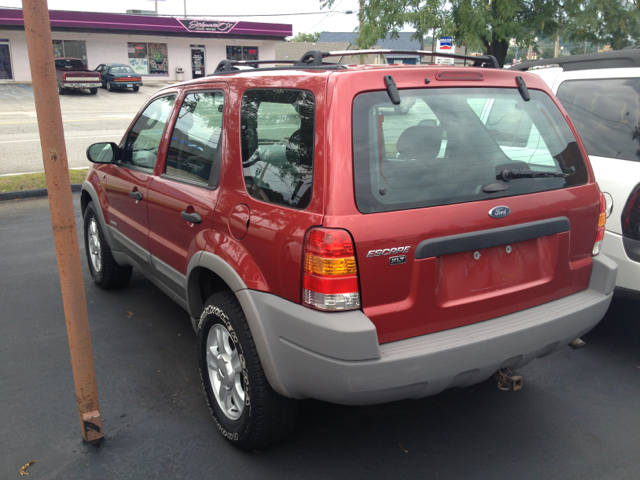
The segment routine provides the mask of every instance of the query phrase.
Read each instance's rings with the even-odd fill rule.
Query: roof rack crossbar
[[[240,67],[253,67],[259,65],[272,64],[286,64],[295,67],[316,68],[320,68],[324,66],[338,66],[338,63],[324,62],[324,58],[337,56],[346,57],[365,55],[411,55],[450,58],[469,61],[473,62],[473,66],[487,66],[491,68],[500,68],[496,58],[491,55],[476,56],[417,50],[370,49],[367,50],[353,50],[335,51],[327,52],[319,50],[312,50],[307,52],[298,60],[222,60],[216,68],[213,75],[240,71],[246,69]]]
[[[474,62],[474,66],[479,66],[486,64],[492,68],[500,68],[498,61],[494,56],[490,55],[476,56],[457,54],[442,52],[435,52],[420,50],[405,50],[383,49],[366,49],[364,50],[352,50],[325,52],[321,52],[317,50],[308,52],[302,57],[301,62],[306,58],[314,54],[321,54],[323,58],[335,56],[380,55],[380,54],[389,55],[409,55],[439,57],[466,60]]]

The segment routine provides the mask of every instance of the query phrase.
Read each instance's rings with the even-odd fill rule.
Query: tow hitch
[[[494,374],[493,378],[498,381],[498,389],[506,391],[511,390],[516,391],[522,388],[523,384],[523,380],[522,376],[516,375],[508,368],[504,368],[499,370]]]

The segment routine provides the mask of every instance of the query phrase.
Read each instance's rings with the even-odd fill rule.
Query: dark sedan
[[[117,89],[128,88],[132,88],[136,93],[143,84],[140,75],[136,74],[134,70],[128,65],[115,63],[113,64],[101,64],[95,69],[101,74],[102,80],[102,86],[109,91],[113,91]]]

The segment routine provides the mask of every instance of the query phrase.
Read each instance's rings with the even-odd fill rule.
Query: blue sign
[[[450,50],[452,47],[452,37],[442,37],[439,41],[441,50]]]

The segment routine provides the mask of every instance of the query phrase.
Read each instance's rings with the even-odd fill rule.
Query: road
[[[70,168],[88,167],[90,163],[86,158],[86,147],[93,143],[103,141],[119,142],[136,113],[148,98],[160,88],[161,83],[142,86],[139,92],[128,90],[109,92],[104,89],[99,89],[97,95],[91,95],[86,89],[60,96],[61,106],[67,151]],[[44,171],[43,167],[34,97],[31,84],[0,84],[0,175],[20,173],[40,172]]]
[[[47,198],[0,202],[0,468],[1,479],[20,478],[18,469],[30,461],[37,461],[27,471],[33,479],[290,479],[488,479],[637,479],[640,471],[640,339],[639,302],[615,299],[605,319],[585,337],[586,347],[574,351],[567,347],[517,370],[524,378],[524,388],[517,392],[501,392],[492,380],[464,389],[452,389],[429,398],[368,407],[344,407],[316,401],[302,401],[301,415],[293,434],[283,443],[251,454],[234,449],[219,435],[208,411],[199,378],[194,335],[186,313],[137,272],[126,289],[115,291],[100,290],[90,279],[80,238],[86,292],[101,408],[106,440],[98,447],[84,445],[81,440]],[[81,228],[78,196],[74,200],[77,224]]]

